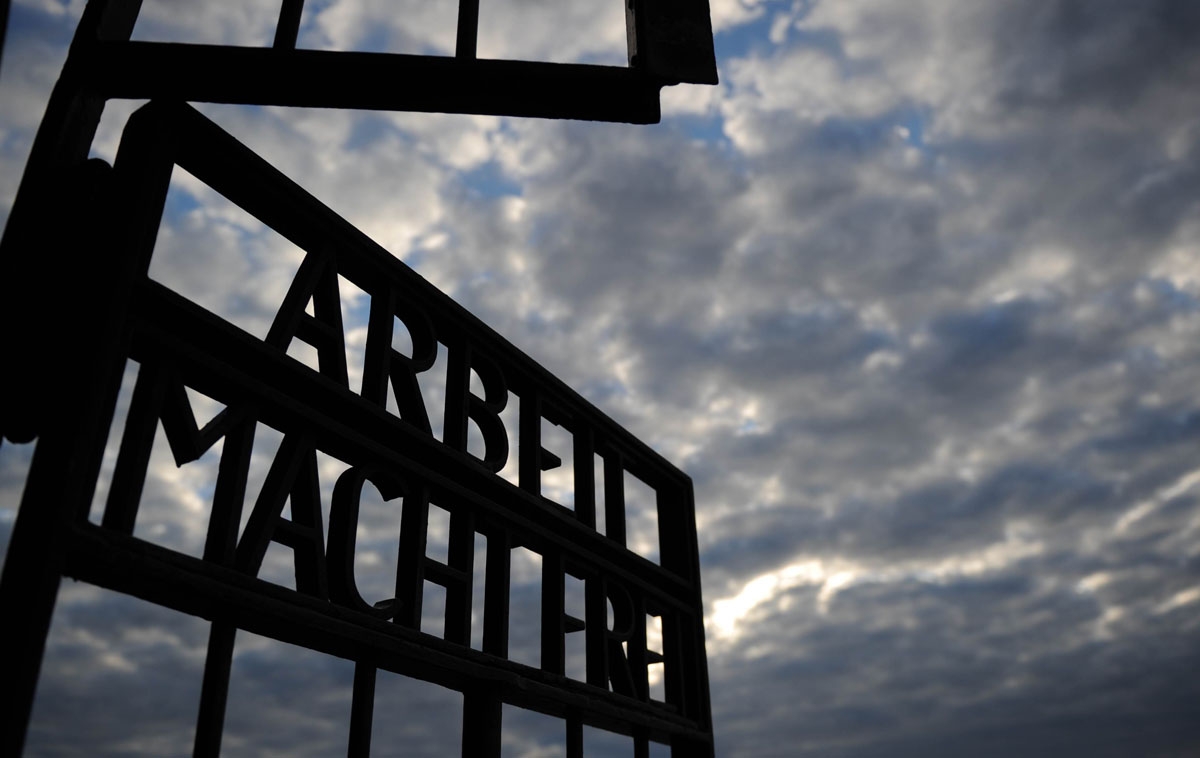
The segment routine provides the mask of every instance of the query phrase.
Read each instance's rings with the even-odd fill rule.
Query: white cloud
[[[766,3],[761,0],[710,0],[709,5],[714,34],[730,30],[760,18],[765,11]]]

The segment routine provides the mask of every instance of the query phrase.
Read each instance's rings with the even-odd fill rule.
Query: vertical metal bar
[[[659,543],[660,565],[690,582],[694,580],[691,550],[688,541],[689,530],[687,524],[687,495],[675,480],[664,483],[655,481],[652,485],[655,492]]]
[[[215,758],[219,757],[227,699],[236,627],[228,621],[214,621],[211,626],[194,741],[193,758]]]
[[[690,713],[690,700],[687,679],[688,663],[684,657],[685,653],[682,636],[685,632],[677,611],[673,610],[662,614],[662,652],[664,660],[664,692],[665,702],[675,706],[680,714]]]
[[[26,276],[46,257],[40,253],[47,248],[47,236],[57,228],[54,215],[62,211],[60,187],[56,185],[63,172],[85,161],[101,117],[104,100],[86,92],[84,81],[90,73],[88,55],[96,40],[116,41],[129,40],[140,10],[141,0],[90,0],[86,5],[72,41],[68,58],[53,91],[33,144],[0,244],[0,282],[9,282],[14,305],[36,304],[42,293],[39,283]],[[19,327],[24,331],[36,318],[25,318]],[[28,340],[12,343],[25,346]],[[21,333],[14,328],[14,337]]]
[[[456,44],[456,57],[464,59],[475,59],[477,50],[478,21],[479,11],[479,0],[460,0]]]
[[[84,489],[71,480],[70,457],[80,446],[71,434],[52,431],[39,441],[28,478],[25,493],[11,537],[0,585],[0,607],[20,614],[20,623],[10,620],[0,626],[0,647],[4,652],[0,673],[7,701],[0,723],[0,755],[20,756],[33,704],[41,665],[61,578],[62,562],[68,550],[66,527],[86,501],[78,490]],[[79,431],[81,437],[87,437],[99,427],[84,424]]]
[[[633,736],[634,744],[634,758],[649,758],[649,739],[642,731],[635,731]]]
[[[582,721],[577,714],[569,714],[566,720],[566,758],[583,758],[583,725]]]
[[[601,576],[590,576],[585,579],[585,647],[586,677],[588,684],[606,689],[608,688],[607,636],[608,632],[608,603],[605,582]]]
[[[494,693],[484,690],[475,690],[464,693],[464,701],[462,731],[462,758],[500,758],[501,752],[502,720],[502,702]]]
[[[622,457],[618,451],[612,451],[604,455],[605,531],[607,536],[622,545],[626,545],[626,534],[624,484],[624,467]]]
[[[704,634],[703,618],[691,617],[690,634],[684,633],[690,648],[682,650],[689,672],[695,683],[687,687],[690,696],[695,703],[692,717],[712,733],[711,699]],[[682,509],[685,514],[686,530],[691,562],[691,583],[693,587],[692,608],[703,608],[702,594],[693,484],[689,479],[683,489]],[[710,742],[704,752],[709,756],[714,754],[714,745]]]
[[[69,526],[87,517],[126,362],[120,349],[128,298],[148,252],[130,244],[128,255],[96,271],[81,259],[77,274],[104,295],[90,302],[94,340],[69,352],[60,348],[48,365],[58,366],[68,359],[91,370],[91,380],[63,395],[46,394],[46,387],[27,387],[31,394],[3,397],[0,417],[12,410],[14,398],[28,404],[25,428],[6,417],[4,433],[20,430],[40,436],[0,577],[0,608],[21,610],[21,623],[0,624],[0,678],[8,695],[4,718],[0,720],[0,755],[21,755],[65,560],[70,548]],[[22,278],[27,274],[49,275],[32,264],[47,250],[63,244],[62,250],[125,249],[113,241],[113,220],[106,200],[114,196],[108,166],[84,161],[103,103],[82,98],[65,71],[49,104],[23,183],[26,199],[22,219],[14,207],[0,252],[0,281],[6,286],[0,302],[19,309],[48,291],[43,280]],[[89,3],[76,34],[76,45],[84,45],[101,34],[108,4]],[[9,358],[35,363],[47,346],[36,332],[9,343]],[[50,213],[49,200],[58,179],[76,190],[64,205],[61,191],[56,197],[58,215],[68,208],[80,214],[67,225]],[[7,328],[0,341],[26,326],[28,313],[10,321],[4,311]],[[148,197],[139,197],[149,209],[166,197],[166,182]],[[39,240],[40,224],[52,220],[61,236]],[[52,297],[48,302],[55,308],[80,307],[80,301],[63,303]],[[33,376],[34,381],[61,382],[67,373],[60,377]],[[14,232],[14,221],[25,223],[26,238]],[[130,4],[116,4],[114,14],[131,8]]]
[[[633,612],[632,627],[632,637],[627,644],[627,656],[632,673],[636,696],[643,701],[649,701],[649,695],[646,624],[647,620],[644,599],[639,595],[633,598],[632,608]]]
[[[427,542],[429,498],[427,490],[422,485],[417,492],[407,494],[404,498],[402,508],[396,583],[397,612],[394,618],[395,622],[419,631],[421,624]]]
[[[133,534],[137,514],[158,425],[158,421],[165,392],[165,383],[159,366],[150,362],[143,362],[139,369],[128,412],[115,468],[111,480],[102,521],[102,527],[126,534]]]
[[[304,4],[304,0],[283,0],[273,43],[274,49],[295,49],[298,37],[298,33]]]
[[[670,742],[670,749],[672,758],[713,758],[715,751],[715,745],[711,739],[701,739],[680,735],[672,735]]]
[[[535,389],[531,389],[520,396],[518,431],[518,481],[521,489],[534,495],[541,495],[541,405],[539,395]]]
[[[85,7],[61,73],[48,102],[0,241],[0,339],[10,363],[24,368],[8,377],[0,401],[0,432],[14,441],[27,441],[44,432],[51,408],[65,394],[76,390],[65,382],[75,365],[67,366],[66,351],[55,349],[59,341],[53,325],[64,322],[64,293],[48,285],[61,277],[52,267],[89,247],[77,247],[71,238],[78,234],[82,219],[63,225],[59,218],[71,204],[63,201],[79,177],[75,174],[86,162],[105,102],[87,90],[88,77],[92,74],[89,55],[97,40],[128,40],[136,21],[142,0],[91,0]],[[65,255],[45,255],[46,250],[61,250]],[[83,271],[75,271],[78,281],[87,281]]]
[[[95,20],[95,38],[105,40],[127,40],[131,35],[141,8],[142,0],[90,0],[89,6],[96,5],[97,18]],[[85,18],[80,20],[81,31],[87,23],[86,16],[87,12],[91,8],[85,8]]]
[[[471,513],[457,508],[451,515],[448,551],[448,565],[466,578],[447,582],[443,638],[449,641],[469,647],[471,642],[472,587],[474,556],[474,519]]]
[[[626,24],[627,58],[629,67],[638,68],[642,62],[638,59],[639,46],[638,42],[641,35],[639,28],[639,21],[640,15],[637,0],[625,0],[625,18]]]
[[[444,408],[443,441],[448,447],[466,453],[468,444],[468,414],[471,370],[470,361],[470,347],[464,339],[453,345],[448,345]]]
[[[487,534],[487,548],[485,570],[484,620],[483,629],[483,651],[506,659],[508,655],[509,605],[510,585],[511,539],[507,532],[498,531]]]
[[[557,551],[548,551],[542,555],[541,608],[541,669],[556,674],[564,674],[565,660],[564,598],[565,590],[564,567],[562,554]]]
[[[590,428],[583,426],[578,429],[572,429],[573,437],[574,477],[574,510],[576,518],[589,528],[596,529],[595,467],[594,453],[595,447],[593,434]]]
[[[353,686],[351,716],[347,754],[348,758],[369,758],[371,741],[377,668],[371,662],[357,661],[355,667]]]

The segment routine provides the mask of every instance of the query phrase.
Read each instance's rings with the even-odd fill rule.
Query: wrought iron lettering
[[[569,758],[581,756],[584,724],[632,735],[637,756],[653,741],[669,744],[675,757],[713,755],[692,481],[524,354],[182,101],[362,108],[656,122],[664,84],[717,81],[706,0],[674,0],[659,7],[628,0],[629,68],[475,59],[478,2],[461,0],[455,58],[298,50],[302,0],[283,0],[272,46],[259,49],[130,41],[140,0],[90,0],[43,123],[1,243],[5,279],[30,285],[10,298],[14,313],[32,312],[60,282],[39,257],[41,249],[90,249],[65,300],[93,322],[94,339],[70,356],[92,370],[89,384],[65,393],[65,358],[48,329],[8,334],[20,362],[32,366],[3,398],[3,433],[11,440],[40,438],[0,584],[0,605],[22,609],[24,623],[0,625],[0,643],[10,655],[3,674],[16,702],[0,725],[0,755],[20,754],[59,583],[66,575],[211,621],[195,734],[194,756],[219,755],[235,638],[241,629],[355,661],[347,754],[368,756],[378,668],[455,688],[463,694],[463,756],[498,756],[503,703],[562,718]],[[302,249],[305,255],[261,341],[148,276],[172,170],[178,165]],[[159,428],[176,466],[208,472],[218,448],[202,551],[188,555],[138,532],[147,477]],[[393,527],[398,557],[390,597],[364,598],[356,555],[364,489],[377,490]],[[541,556],[540,635],[537,664],[513,660],[510,638],[514,550]],[[128,122],[114,165],[86,158],[107,98],[151,98]],[[100,523],[89,522],[88,511],[129,362],[138,366]],[[657,563],[630,550],[641,543],[626,521],[626,474],[648,485],[657,517]],[[352,387],[340,280],[345,279],[370,297],[360,386]],[[542,474],[564,466],[563,433],[571,446],[573,503],[551,500]],[[250,484],[256,439],[280,437],[256,493]],[[444,590],[445,606],[437,636],[422,628],[429,584]],[[430,554],[431,508],[449,513],[446,555]],[[292,584],[270,582],[268,555],[289,550]],[[443,352],[446,370],[440,419],[428,383]],[[566,647],[581,638],[585,655],[582,675],[568,677]],[[199,422],[189,391],[224,406],[210,421]],[[482,594],[481,643],[472,646],[472,600]],[[568,583],[582,583],[582,612],[566,605]],[[663,698],[651,697],[649,669],[662,666]],[[288,354],[299,342],[316,352],[311,368]],[[651,649],[645,624],[661,619],[661,650]],[[397,322],[409,333],[410,351],[392,347]],[[603,530],[598,530],[597,491],[604,492]],[[334,476],[321,467],[327,457],[343,466]],[[516,482],[499,476],[515,457]],[[64,211],[77,215],[76,224],[55,223]]]

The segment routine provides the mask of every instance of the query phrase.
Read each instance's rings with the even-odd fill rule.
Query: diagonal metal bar
[[[227,621],[214,621],[211,627],[202,684],[200,703],[195,732],[193,754],[194,758],[215,758],[219,757],[227,701],[233,651],[237,627]]]
[[[274,49],[295,49],[296,45],[303,8],[304,0],[283,0],[273,43]]]

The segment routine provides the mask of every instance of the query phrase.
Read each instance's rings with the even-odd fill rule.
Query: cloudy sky
[[[1200,748],[1200,189],[1200,5],[1188,0],[712,0],[721,86],[664,90],[662,125],[636,126],[458,116],[214,107],[201,110],[695,478],[718,756],[1196,756]],[[188,755],[207,631],[204,622],[66,581],[59,602],[28,746],[30,755]],[[189,177],[177,172],[152,274],[254,333],[264,334],[301,253]],[[326,755],[344,750],[352,665],[246,634],[238,637],[225,746],[229,755]],[[0,74],[0,218],[6,217],[38,120],[83,4],[80,0],[14,0]],[[481,56],[623,64],[624,34],[620,0],[482,0]],[[309,0],[300,36],[301,47],[448,54],[453,50],[456,4],[423,0]],[[458,749],[459,696],[424,684],[381,675],[375,738],[383,755],[447,755]],[[276,0],[230,3],[147,0],[135,39],[269,44]],[[189,551],[202,540],[215,457],[179,469],[156,451],[137,534]],[[560,723],[506,709],[505,755],[524,758],[562,754]],[[0,446],[0,545],[7,542],[32,446]],[[131,103],[110,104],[94,153],[111,160]],[[363,551],[388,562],[388,516],[380,504]],[[629,741],[589,732],[589,756],[631,755]],[[537,573],[518,561],[517,596]],[[363,326],[347,295],[348,330]]]

